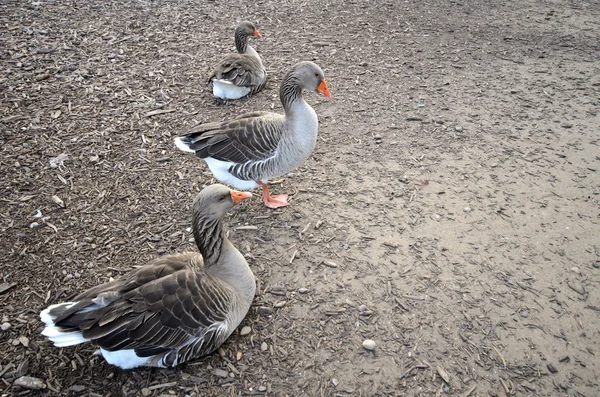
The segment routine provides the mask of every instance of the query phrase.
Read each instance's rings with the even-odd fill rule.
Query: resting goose
[[[253,23],[245,21],[238,25],[235,31],[235,44],[238,54],[231,54],[222,59],[212,74],[209,79],[213,87],[213,95],[222,99],[238,99],[248,95],[254,94],[260,91],[266,83],[267,73],[258,54],[248,43],[249,36],[262,37]]]
[[[41,312],[40,316],[46,327],[42,333],[60,347],[89,342],[99,347],[99,351],[109,363],[125,369],[141,366],[170,367],[210,353],[218,348],[238,326],[247,313],[255,294],[255,281],[253,273],[242,255],[226,237],[222,224],[222,216],[239,201],[251,197],[250,193],[233,191],[222,185],[210,185],[198,194],[193,205],[193,234],[200,253],[191,252],[165,256],[154,260],[119,279],[92,288],[76,297],[70,302],[52,305]]]
[[[175,139],[175,145],[181,150],[194,153],[205,161],[216,179],[241,190],[247,190],[262,186],[264,204],[271,208],[287,206],[287,195],[271,196],[267,184],[269,179],[284,175],[301,165],[310,155],[315,147],[318,131],[318,119],[315,111],[302,97],[303,89],[320,92],[327,97],[331,97],[323,72],[319,66],[312,62],[305,61],[294,65],[284,78],[281,85],[279,94],[284,110],[284,115],[266,112],[253,112],[244,114],[232,120],[198,125],[185,135]]]

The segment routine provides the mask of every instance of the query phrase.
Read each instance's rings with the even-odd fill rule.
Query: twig
[[[151,111],[149,111],[143,116],[148,117],[162,114],[174,112],[177,110],[173,109],[159,109]]]

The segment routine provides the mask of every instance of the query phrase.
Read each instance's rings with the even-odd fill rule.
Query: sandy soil
[[[263,394],[275,396],[595,396],[599,388],[600,254],[600,2],[527,0],[518,2],[292,0],[280,1],[3,1],[0,5],[0,130],[0,202],[1,292],[0,371],[2,395],[85,396],[230,396]],[[320,116],[320,136],[316,151],[306,165],[273,184],[273,191],[290,193],[292,206],[272,212],[256,199],[235,208],[226,220],[231,240],[246,254],[260,284],[254,305],[242,325],[253,327],[249,336],[234,334],[218,353],[172,370],[143,369],[124,372],[93,356],[92,346],[57,349],[40,335],[39,311],[162,254],[194,249],[189,231],[191,199],[203,186],[214,182],[202,161],[173,149],[172,139],[200,121],[221,120],[249,110],[281,109],[277,94],[280,79],[291,63],[312,59],[323,67],[334,98],[305,95]],[[204,83],[217,59],[233,49],[232,30],[241,19],[256,21],[264,38],[254,41],[271,75],[266,89],[253,98],[220,105]],[[34,390],[12,385],[22,375],[38,378],[46,388]],[[377,342],[373,353],[361,346],[365,338]]]

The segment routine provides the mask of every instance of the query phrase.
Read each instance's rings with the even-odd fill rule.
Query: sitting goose
[[[206,123],[195,127],[185,135],[175,139],[175,145],[181,150],[194,153],[199,157],[204,159],[216,179],[241,190],[247,190],[262,186],[264,203],[270,208],[288,206],[287,195],[271,196],[267,185],[268,179],[284,175],[302,164],[311,154],[316,144],[318,129],[318,120],[315,110],[302,98],[302,90],[318,91],[329,98],[331,94],[325,81],[323,72],[319,66],[312,62],[305,61],[294,65],[284,78],[279,93],[284,110],[284,115],[266,112],[253,112],[244,114],[230,121]]]
[[[235,31],[235,44],[238,54],[231,54],[222,59],[212,74],[209,79],[213,87],[213,95],[222,99],[238,99],[248,95],[254,94],[260,91],[266,83],[267,73],[258,54],[248,43],[249,36],[262,37],[253,23],[245,21],[238,25]]]
[[[190,252],[160,257],[118,279],[92,288],[68,302],[52,305],[41,312],[40,317],[46,326],[42,333],[60,347],[89,342],[99,347],[99,353],[110,363],[126,370],[140,366],[170,367],[210,353],[217,349],[238,326],[247,313],[255,294],[255,281],[253,273],[242,255],[226,237],[222,224],[222,216],[239,201],[252,197],[250,193],[233,191],[222,185],[210,185],[198,194],[193,205],[193,234],[200,253]]]

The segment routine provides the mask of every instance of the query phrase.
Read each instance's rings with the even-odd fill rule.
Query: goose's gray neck
[[[221,219],[207,219],[200,216],[194,211],[193,218],[193,233],[196,244],[204,260],[205,267],[208,268],[217,263],[221,255],[225,238],[224,231],[222,225]]]
[[[244,54],[247,52],[248,44],[248,36],[242,33],[243,32],[236,31],[235,34],[235,43],[236,49],[240,54]]]
[[[281,102],[284,108],[286,115],[290,112],[294,103],[298,101],[303,101],[302,96],[302,89],[301,84],[299,80],[291,70],[286,75],[281,85],[279,94]]]

